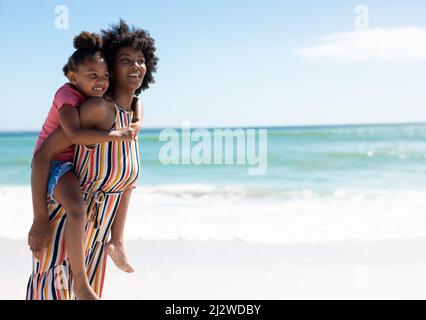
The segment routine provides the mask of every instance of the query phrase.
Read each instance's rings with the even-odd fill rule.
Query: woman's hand
[[[42,218],[38,217],[34,217],[32,225],[28,235],[28,244],[33,254],[36,259],[41,260],[45,252],[51,241],[52,234],[49,221],[46,216]]]

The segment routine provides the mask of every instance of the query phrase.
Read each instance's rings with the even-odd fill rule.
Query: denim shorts
[[[50,169],[48,183],[48,195],[53,198],[53,193],[55,188],[58,183],[59,179],[66,173],[69,171],[73,170],[74,166],[72,162],[67,161],[53,160],[50,165]]]

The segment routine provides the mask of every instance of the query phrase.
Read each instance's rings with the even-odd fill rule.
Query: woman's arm
[[[128,209],[131,196],[133,189],[133,184],[124,191],[121,197],[114,221],[111,230],[111,239],[116,242],[122,244],[124,240],[123,236],[125,223]]]
[[[117,210],[117,214],[112,227],[112,238],[122,242],[123,240],[123,236],[124,226],[128,208],[132,190],[136,188],[134,183],[124,191]],[[132,103],[133,117],[131,127],[135,129],[137,135],[142,125],[143,117],[143,105],[141,100],[135,97]]]
[[[80,122],[80,118],[79,113],[77,108],[66,104],[62,106],[59,112],[60,116],[60,123],[66,134],[70,140],[73,144],[88,145],[109,141],[126,140],[128,141],[133,140],[134,131],[127,128],[117,131],[110,131],[110,132],[98,130],[89,129],[85,129],[81,128]]]
[[[130,126],[135,130],[135,136],[137,136],[142,126],[143,116],[143,105],[141,100],[136,97],[134,97],[132,104],[133,115],[132,122]]]
[[[134,96],[132,103],[132,108],[133,114],[132,123],[140,123],[141,125],[143,118],[143,106],[142,102],[139,98],[135,97]]]

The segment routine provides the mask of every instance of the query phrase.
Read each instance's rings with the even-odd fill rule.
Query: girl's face
[[[123,47],[118,51],[114,61],[113,74],[115,85],[119,86],[119,87],[135,91],[141,86],[146,72],[145,58],[141,50],[135,49],[131,47]]]
[[[91,57],[86,57],[84,63],[80,64],[77,71],[70,71],[69,75],[69,79],[72,84],[76,86],[79,91],[88,97],[102,97],[108,89],[109,83],[109,75],[108,68],[106,63],[100,54],[96,54],[95,56]]]

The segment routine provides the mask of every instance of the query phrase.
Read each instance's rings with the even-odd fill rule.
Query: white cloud
[[[324,36],[319,39],[321,43],[315,46],[296,50],[297,54],[307,58],[334,58],[342,60],[359,61],[373,59],[388,60],[426,60],[426,30],[413,27],[405,28],[377,28],[350,32],[334,33]]]

